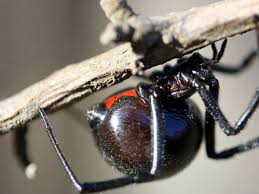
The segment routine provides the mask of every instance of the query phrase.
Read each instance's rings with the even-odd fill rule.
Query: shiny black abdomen
[[[97,144],[105,158],[110,164],[125,174],[136,174],[150,171],[152,162],[151,138],[150,129],[151,123],[150,110],[149,106],[137,97],[121,97],[107,112],[105,118],[95,131],[95,135]],[[194,157],[200,145],[202,134],[202,128],[198,110],[192,101],[178,101],[177,103],[171,104],[163,104],[163,117],[165,124],[165,153],[163,159],[162,171],[160,175],[162,177],[173,174],[185,167]]]

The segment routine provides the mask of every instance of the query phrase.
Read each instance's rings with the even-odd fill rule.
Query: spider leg
[[[213,44],[212,42],[211,46],[213,54],[212,59],[213,60],[215,61],[218,54],[217,48],[214,42]]]
[[[248,53],[248,54],[238,66],[229,66],[224,64],[218,63],[216,63],[211,66],[212,70],[224,73],[233,74],[240,73],[250,66],[258,54],[258,50],[255,50]]]
[[[224,39],[223,44],[222,42],[220,50],[218,53],[217,48],[214,42],[213,44],[212,42],[211,46],[213,53],[212,61],[213,60],[217,62],[220,61],[223,56],[223,54],[224,54],[227,43],[227,39]]]
[[[20,163],[24,169],[25,174],[28,179],[32,179],[35,177],[37,168],[36,164],[31,161],[29,156],[28,155],[27,144],[26,137],[28,130],[28,129],[27,125],[24,125],[19,128],[20,129],[15,130],[14,135],[14,151],[17,158]]]
[[[216,62],[217,63],[213,63],[213,64],[211,67],[212,70],[224,73],[233,74],[240,73],[250,66],[258,54],[258,49],[252,51],[247,54],[247,55],[238,66],[230,66],[225,64],[219,63],[218,63],[221,59],[225,51],[226,46],[227,42],[227,39],[225,39],[222,44],[219,53],[215,44],[216,43],[212,43],[211,46],[213,54],[212,60]],[[259,37],[257,34],[257,41],[259,41]]]
[[[215,60],[218,61],[220,61],[223,56],[223,54],[224,54],[227,43],[227,39],[225,39],[222,44],[220,49],[219,53],[217,53]]]
[[[233,128],[229,122],[224,115],[219,107],[218,103],[217,102],[213,97],[210,92],[206,89],[206,85],[202,82],[197,79],[194,79],[193,82],[194,87],[197,89],[207,109],[212,115],[215,121],[219,123],[219,125],[227,135],[235,135],[239,133],[245,126],[248,120],[255,111],[258,105],[259,101],[259,88],[257,89],[255,94],[248,106],[236,123]]]
[[[150,173],[153,175],[158,174],[161,168],[162,160],[164,153],[165,147],[164,138],[165,140],[164,133],[164,127],[162,121],[162,116],[160,104],[155,96],[155,95],[152,94],[149,96],[151,109],[152,123],[152,131],[151,129],[152,137],[153,154],[153,158],[152,167]]]
[[[215,159],[223,159],[231,157],[236,154],[241,153],[245,151],[247,151],[253,148],[255,148],[259,146],[259,137],[258,137],[247,142],[224,150],[219,152],[216,152],[215,131],[215,122],[212,116],[209,112],[210,111],[206,111],[205,116],[205,138],[206,150],[208,157]],[[215,84],[209,84],[209,91],[216,101],[218,102],[219,86],[217,81],[212,82]]]
[[[154,179],[154,175],[159,171],[162,155],[163,146],[164,144],[159,141],[163,141],[163,136],[161,132],[162,127],[161,120],[160,105],[157,99],[153,93],[148,96],[151,110],[151,114],[153,122],[151,129],[152,133],[153,155],[153,159],[152,168],[150,173],[133,176],[128,176],[120,178],[105,181],[97,182],[91,182],[81,183],[77,177],[74,173],[66,159],[53,133],[53,130],[51,125],[44,110],[40,108],[39,110],[39,114],[44,123],[47,133],[54,148],[62,164],[72,183],[78,191],[82,193],[86,192],[90,193],[91,192],[98,192],[106,190],[120,187],[128,185],[134,183],[138,183],[150,181]]]
[[[215,148],[215,121],[219,123],[219,125],[227,135],[235,135],[239,133],[245,126],[248,120],[252,115],[256,109],[258,105],[259,101],[259,90],[258,88],[255,95],[244,112],[236,123],[234,127],[231,126],[219,107],[217,102],[219,86],[217,81],[213,81],[213,84],[209,84],[209,92],[207,89],[205,84],[195,78],[194,83],[206,107],[205,129],[206,129],[205,133],[206,137],[206,146],[207,152],[209,157],[216,159],[221,159],[230,157],[235,154],[247,151],[255,148],[259,146],[259,137],[253,139],[247,142],[226,150],[216,153]]]
[[[43,109],[39,108],[39,114],[41,117],[44,123],[47,133],[54,148],[62,164],[72,183],[77,190],[82,193],[85,192],[89,192],[87,193],[94,192],[98,192],[106,190],[113,188],[119,187],[133,183],[137,182],[138,178],[137,176],[132,176],[115,179],[106,181],[87,183],[81,183],[74,173],[66,159],[59,145],[58,144],[53,132],[52,126],[51,126],[46,114]]]
[[[147,84],[143,83],[139,83],[137,86],[137,90],[140,97],[149,103],[151,112],[151,117],[152,123],[151,130],[153,157],[152,166],[150,173],[152,175],[153,175],[159,174],[160,168],[161,170],[162,159],[164,154],[165,146],[164,142],[165,138],[164,129],[164,125],[162,117],[161,106],[158,100],[158,95],[155,90],[154,90]]]

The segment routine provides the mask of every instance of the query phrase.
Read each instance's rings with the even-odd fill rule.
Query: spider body
[[[149,104],[139,95],[135,89],[128,89],[115,94],[106,99],[103,103],[97,105],[87,111],[87,117],[89,122],[93,129],[93,133],[95,137],[98,146],[106,160],[120,171],[129,175],[136,175],[150,172],[152,165],[152,153],[151,130],[152,121]],[[171,175],[183,168],[190,162],[195,155],[200,145],[202,134],[202,129],[199,110],[191,100],[180,100],[174,103],[164,99],[162,103],[163,124],[165,129],[164,140],[165,148],[161,165],[161,171],[156,176],[160,178]]]
[[[52,128],[43,109],[39,108],[39,113],[44,123],[51,142],[66,172],[72,183],[79,192],[97,192],[120,187],[134,183],[146,182],[172,175],[187,165],[195,155],[200,144],[203,129],[207,156],[213,159],[225,159],[249,150],[259,147],[259,137],[250,140],[244,143],[222,151],[216,151],[215,138],[215,124],[216,122],[226,135],[236,135],[245,128],[246,124],[255,111],[259,103],[259,89],[257,89],[251,101],[234,126],[232,126],[223,113],[218,103],[219,87],[219,83],[212,71],[219,71],[225,73],[232,74],[240,72],[249,66],[258,53],[257,50],[250,53],[239,66],[235,67],[231,66],[227,66],[219,63],[224,51],[227,41],[224,40],[219,52],[214,44],[212,44],[213,55],[212,59],[205,58],[196,52],[189,57],[180,58],[175,66],[167,66],[161,71],[155,71],[149,76],[143,76],[152,82],[151,84],[139,83],[136,88],[122,91],[109,97],[102,103],[98,104],[87,111],[87,117],[98,146],[106,160],[112,165],[128,176],[99,182],[80,182],[73,172],[59,146],[53,133]],[[206,108],[203,125],[201,123],[200,114],[198,109],[193,102],[188,99],[195,91],[199,94]],[[25,159],[26,154],[20,154],[21,161]],[[23,146],[17,144],[18,148]]]

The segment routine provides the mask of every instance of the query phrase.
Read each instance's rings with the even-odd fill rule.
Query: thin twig
[[[259,10],[259,0],[233,0],[223,1],[206,6],[200,7],[177,13],[172,13],[163,17],[146,17],[136,14],[129,6],[125,0],[102,0],[101,3],[106,14],[110,18],[113,23],[109,24],[102,36],[102,41],[106,43],[114,42],[112,43],[131,42],[119,46],[93,58],[81,62],[76,64],[72,64],[54,73],[45,79],[31,86],[11,97],[0,102],[0,132],[7,132],[23,124],[36,117],[38,107],[46,108],[50,111],[55,111],[100,89],[122,81],[129,77],[139,69],[138,64],[145,69],[165,62],[171,59],[182,56],[195,50],[203,47],[211,43],[230,36],[243,33],[256,28],[258,22]]]

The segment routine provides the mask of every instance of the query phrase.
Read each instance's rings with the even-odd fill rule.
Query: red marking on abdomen
[[[134,89],[128,89],[113,95],[107,98],[104,103],[105,103],[106,108],[110,108],[118,99],[124,96],[131,96],[136,97],[137,95],[136,90]]]

